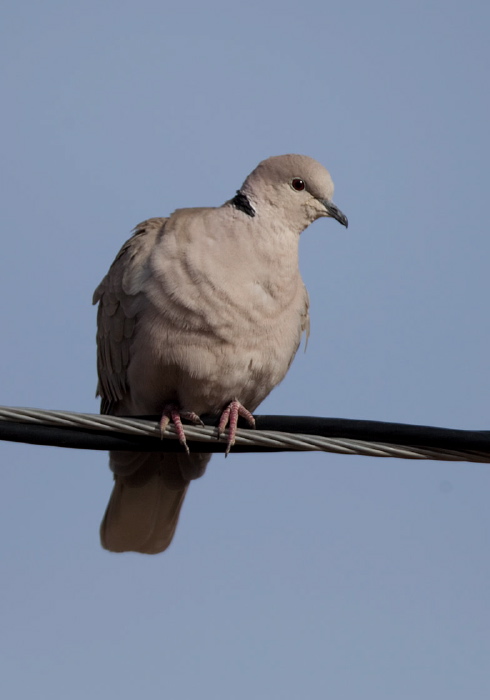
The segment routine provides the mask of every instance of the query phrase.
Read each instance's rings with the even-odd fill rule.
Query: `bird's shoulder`
[[[116,256],[109,270],[96,289],[93,296],[93,304],[98,304],[106,294],[121,294],[133,295],[138,292],[138,280],[153,249],[158,236],[164,228],[167,218],[151,218],[140,223],[133,230],[132,235],[123,245]]]

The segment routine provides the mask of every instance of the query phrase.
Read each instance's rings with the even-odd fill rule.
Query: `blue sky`
[[[144,218],[166,215],[177,207],[218,205],[230,197],[260,159],[292,151],[314,156],[330,169],[336,186],[335,201],[350,219],[348,232],[332,221],[318,221],[301,238],[301,269],[311,297],[312,330],[306,354],[300,351],[286,379],[263,404],[259,412],[389,420],[460,428],[489,429],[488,233],[486,209],[490,179],[489,3],[425,2],[193,2],[5,2],[1,27],[2,160],[1,365],[2,404],[96,412],[95,315],[90,296],[133,226]],[[204,478],[191,485],[173,546],[162,556],[110,555],[98,546],[98,527],[112,486],[105,453],[1,443],[0,500],[2,696],[12,698],[140,697],[265,699],[311,697],[396,699],[486,697],[490,691],[489,469],[486,465],[401,461],[319,454],[214,457]]]

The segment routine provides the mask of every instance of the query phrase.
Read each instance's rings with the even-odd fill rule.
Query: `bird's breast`
[[[247,248],[239,247],[235,256],[228,248],[225,255],[214,239],[183,251],[169,247],[148,280],[145,292],[148,303],[144,305],[145,321],[140,324],[141,334],[136,333],[128,377],[144,374],[132,371],[138,366],[138,347],[148,379],[144,390],[156,401],[178,400],[183,406],[198,413],[220,411],[226,401],[237,398],[252,411],[283,378],[298,347],[305,310],[304,288],[294,259],[279,261],[275,267],[245,255]]]

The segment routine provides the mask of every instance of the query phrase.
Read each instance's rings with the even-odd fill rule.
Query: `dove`
[[[94,293],[93,303],[98,304],[97,323],[98,394],[101,398],[101,413],[119,416],[159,415],[162,432],[172,421],[183,448],[180,453],[109,452],[115,483],[100,530],[102,547],[114,552],[133,551],[152,555],[165,550],[171,543],[189,482],[203,475],[211,455],[188,451],[182,419],[198,424],[203,413],[217,416],[219,434],[228,431],[227,453],[234,442],[239,416],[254,426],[253,412],[286,374],[297,351],[303,333],[309,330],[309,298],[298,268],[299,235],[315,220],[329,216],[347,227],[347,218],[332,200],[334,187],[328,171],[317,161],[304,155],[273,156],[259,163],[234,196],[219,207],[178,209],[167,218],[151,218],[139,224],[120,250],[108,272]]]

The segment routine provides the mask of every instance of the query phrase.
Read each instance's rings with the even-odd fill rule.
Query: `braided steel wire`
[[[234,451],[322,451],[341,454],[428,460],[461,461],[485,463],[490,462],[490,432],[455,430],[370,421],[359,421],[344,419],[298,418],[283,416],[257,416],[258,430],[238,429]],[[119,449],[138,451],[176,451],[181,449],[173,425],[169,426],[162,436],[156,420],[27,408],[0,407],[0,439],[96,450]],[[197,451],[222,452],[226,445],[226,437],[218,438],[212,418],[203,426],[185,425],[185,432],[191,448]],[[261,428],[261,423],[287,424],[287,430],[270,430]],[[310,423],[325,434],[310,434]],[[306,426],[309,433],[300,431]],[[355,435],[362,432],[362,440]],[[380,441],[379,434],[386,436]]]

